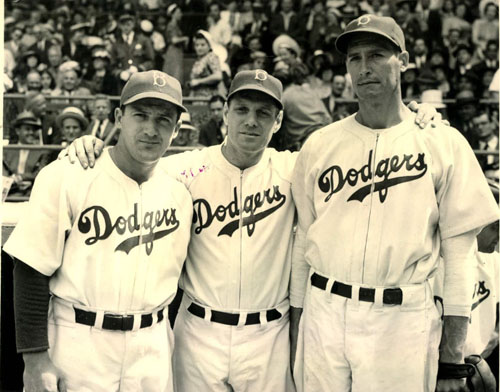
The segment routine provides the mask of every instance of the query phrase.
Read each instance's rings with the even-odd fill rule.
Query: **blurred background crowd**
[[[163,70],[181,81],[189,112],[183,119],[183,127],[173,145],[189,148],[220,143],[227,133],[221,117],[224,100],[232,77],[240,70],[263,69],[283,81],[285,113],[283,125],[270,144],[277,149],[297,150],[311,133],[329,123],[343,118],[356,111],[357,105],[341,54],[335,50],[334,41],[349,21],[365,13],[392,16],[404,30],[411,63],[402,77],[403,99],[432,103],[453,126],[460,130],[478,153],[478,159],[488,176],[498,178],[498,154],[487,154],[480,151],[498,151],[499,28],[498,23],[498,0],[149,0],[40,0],[36,2],[18,1],[5,3],[4,86],[4,147],[3,175],[13,180],[10,195],[28,195],[31,184],[39,169],[57,156],[57,150],[23,149],[26,145],[65,145],[82,134],[93,134],[110,144],[115,144],[119,130],[114,127],[113,112],[124,84],[134,72],[153,69]]]

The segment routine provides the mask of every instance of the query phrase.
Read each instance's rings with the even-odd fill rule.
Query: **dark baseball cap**
[[[241,71],[236,74],[231,84],[227,98],[228,99],[236,93],[245,90],[252,90],[261,92],[269,96],[275,100],[280,108],[283,109],[282,96],[283,89],[282,84],[278,79],[261,69],[254,70]]]
[[[126,105],[137,101],[141,99],[150,98],[154,98],[166,101],[175,105],[183,112],[187,111],[182,102],[182,90],[179,81],[173,77],[163,72],[155,70],[133,73],[123,89],[120,100],[120,106]]]
[[[383,17],[370,14],[365,14],[355,19],[348,24],[344,31],[336,40],[335,44],[338,51],[342,53],[347,54],[348,43],[356,33],[372,33],[383,37],[387,39],[395,45],[402,51],[406,50],[404,34],[400,26],[396,23],[394,19],[390,17]]]

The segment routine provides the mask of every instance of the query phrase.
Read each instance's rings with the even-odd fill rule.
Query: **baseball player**
[[[115,113],[121,132],[117,145],[106,151],[92,172],[61,159],[45,167],[36,179],[26,215],[21,219],[4,248],[16,261],[14,273],[17,347],[25,362],[24,385],[27,392],[36,390],[57,391],[173,391],[171,359],[173,343],[173,335],[166,320],[166,307],[175,295],[180,274],[187,252],[192,216],[192,200],[184,185],[169,176],[163,168],[155,167],[178,130],[180,113],[184,111],[181,88],[177,80],[159,71],[135,73],[123,89],[120,104]]]
[[[403,32],[392,18],[364,15],[349,23],[335,43],[339,51],[347,55],[346,63],[359,103],[359,112],[313,133],[299,153],[292,180],[292,190],[298,213],[298,225],[294,247],[290,295],[292,336],[299,335],[294,374],[298,391],[435,391],[439,357],[440,370],[460,367],[463,362],[463,347],[470,313],[473,285],[469,280],[473,259],[475,236],[482,227],[498,219],[498,209],[471,148],[458,131],[442,124],[420,130],[414,124],[414,115],[404,105],[401,98],[400,75],[409,62]],[[435,272],[440,252],[444,259],[444,325],[440,348],[441,323],[428,279]],[[437,391],[463,391],[464,379],[440,379],[437,383]],[[304,307],[299,328],[297,319]]]
[[[262,70],[241,71],[234,77],[224,109],[224,118],[228,131],[224,144],[163,158],[164,166],[175,171],[191,192],[194,208],[191,240],[181,284],[185,294],[175,323],[174,373],[177,391],[294,391],[290,368],[289,353],[288,292],[295,207],[291,197],[291,176],[297,155],[266,148],[272,134],[279,129],[282,117],[282,87],[279,81]],[[87,138],[90,142],[86,150],[90,152],[100,143]],[[84,151],[79,151],[78,155],[84,157]]]

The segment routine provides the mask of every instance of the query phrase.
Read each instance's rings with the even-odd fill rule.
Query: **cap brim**
[[[403,50],[396,41],[392,39],[389,35],[380,32],[380,31],[369,28],[364,29],[359,29],[354,31],[346,32],[342,33],[336,40],[335,45],[338,51],[344,54],[347,54],[347,49],[348,43],[354,34],[358,34],[368,33],[377,35],[385,38],[388,40],[401,50]]]
[[[279,99],[267,89],[258,86],[253,84],[246,84],[248,85],[243,85],[233,91],[228,95],[227,99],[228,99],[236,93],[241,91],[248,90],[252,90],[264,93],[274,99],[280,108],[281,109],[283,109],[283,105]]]
[[[38,128],[36,129],[42,129],[42,125],[39,123],[34,122],[30,121],[22,121],[15,124],[15,126],[24,125],[30,125],[36,127]]]
[[[154,98],[158,99],[163,100],[172,104],[173,104],[179,108],[184,112],[187,112],[187,110],[184,106],[180,104],[167,94],[151,92],[146,92],[135,95],[122,103],[120,104],[122,105],[126,105],[137,101],[143,99],[150,98]]]

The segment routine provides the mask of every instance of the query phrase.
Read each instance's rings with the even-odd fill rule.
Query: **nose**
[[[158,135],[157,128],[157,126],[154,120],[154,119],[151,119],[151,118],[146,121],[143,122],[142,130],[144,134],[150,137],[154,137]]]
[[[362,56],[360,64],[361,65],[360,68],[359,72],[360,76],[365,76],[369,75],[371,71],[368,62],[367,57],[363,56]]]
[[[246,117],[245,121],[245,125],[248,127],[253,127],[257,126],[257,124],[256,113],[253,111],[249,111],[249,112]]]

